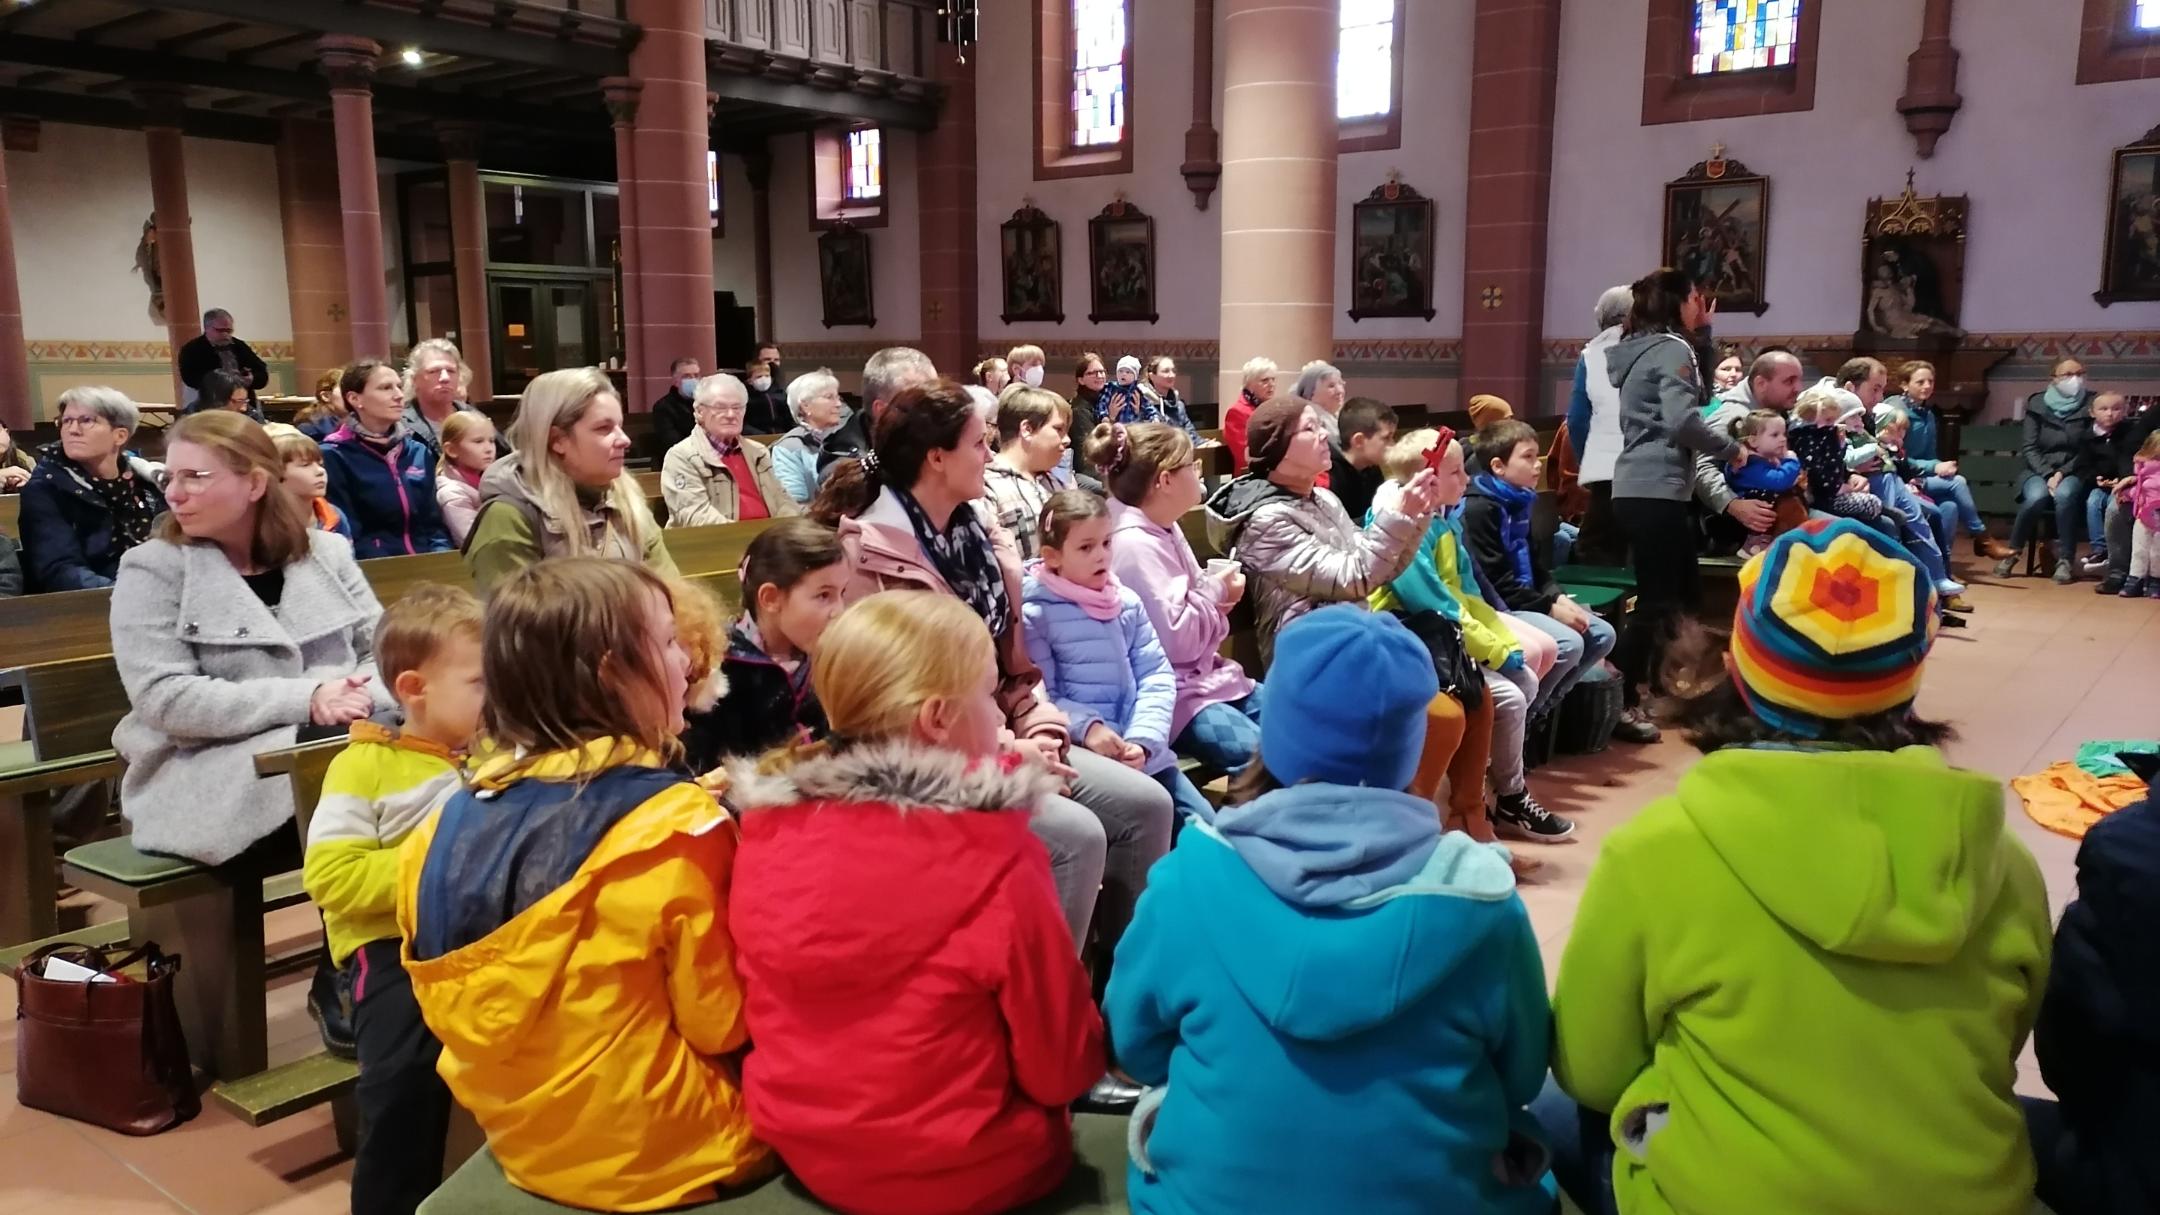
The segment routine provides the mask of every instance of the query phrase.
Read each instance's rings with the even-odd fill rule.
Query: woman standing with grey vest
[[[1714,432],[1700,416],[1710,383],[1697,344],[1706,338],[1714,311],[1688,273],[1665,267],[1637,281],[1623,334],[1608,354],[1608,377],[1620,394],[1621,449],[1612,470],[1612,503],[1615,520],[1630,546],[1639,597],[1613,656],[1622,674],[1629,722],[1646,723],[1640,696],[1679,617],[1699,606],[1698,531],[1691,507],[1697,453],[1728,461],[1744,451],[1734,439]]]

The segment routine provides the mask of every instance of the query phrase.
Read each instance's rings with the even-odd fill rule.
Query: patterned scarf
[[[958,505],[944,530],[937,528],[911,493],[896,487],[892,490],[908,517],[916,539],[947,585],[984,620],[993,635],[1002,638],[1011,622],[1011,607],[1003,577],[989,538],[970,502]]]

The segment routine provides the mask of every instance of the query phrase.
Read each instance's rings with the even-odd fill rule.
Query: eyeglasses
[[[1079,378],[1085,379],[1106,377],[1107,373],[1104,369],[1097,367],[1083,373]]]
[[[711,404],[699,407],[712,413],[724,416],[743,415],[748,411],[746,405],[738,404]]]
[[[167,482],[168,493],[173,489],[180,489],[189,494],[199,493],[205,490],[223,475],[226,470],[218,469],[206,469],[202,470],[168,471]]]
[[[62,431],[73,429],[89,430],[110,424],[103,417],[93,414],[91,415],[65,415],[58,419],[56,425]]]

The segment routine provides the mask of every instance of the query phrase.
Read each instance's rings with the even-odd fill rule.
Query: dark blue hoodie
[[[385,439],[361,435],[349,421],[321,442],[330,500],[352,526],[356,559],[446,551],[452,546],[436,495],[436,457],[426,444],[400,429]]]

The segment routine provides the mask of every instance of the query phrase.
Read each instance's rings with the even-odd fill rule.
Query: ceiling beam
[[[311,40],[317,36],[307,32],[295,32],[278,36],[267,41],[236,49],[227,55],[228,61],[235,64],[247,64],[259,55]]]
[[[162,21],[172,15],[169,11],[155,8],[146,8],[77,30],[73,35],[76,40],[87,43],[96,43],[102,35],[136,26]]]
[[[626,74],[629,54],[624,49],[493,28],[440,15],[429,17],[417,12],[400,12],[363,3],[326,3],[321,0],[165,0],[165,8],[318,33],[337,33],[370,38],[388,47],[421,46],[429,51],[521,63],[596,76]]]
[[[708,70],[708,89],[725,101],[732,100],[803,112],[806,118],[865,121],[924,131],[935,126],[939,107],[936,102],[918,102],[868,96],[766,77]]]
[[[240,73],[222,62],[119,48],[89,46],[61,40],[15,36],[0,43],[0,60],[31,66],[121,76],[130,83],[156,83],[204,87],[312,101],[326,99],[329,84],[316,74],[255,67]],[[582,125],[576,111],[475,95],[378,83],[372,89],[377,111],[394,111],[434,118],[463,118],[549,132],[560,137],[578,138],[580,126],[589,126],[591,139],[611,138],[604,114],[596,109]]]
[[[242,22],[223,22],[209,25],[161,40],[156,45],[160,53],[172,53],[198,42],[210,40],[246,28]]]

